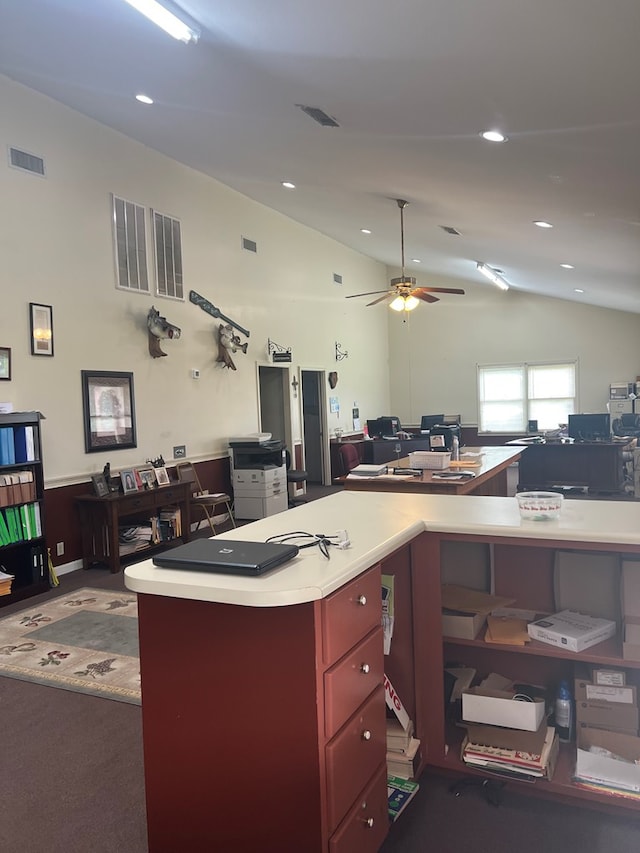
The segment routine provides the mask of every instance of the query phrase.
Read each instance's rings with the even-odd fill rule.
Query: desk
[[[390,654],[383,658],[384,669],[413,721],[423,749],[418,775],[428,766],[467,776],[475,774],[460,761],[461,730],[446,728],[442,660],[468,661],[484,673],[494,671],[547,683],[573,676],[574,664],[629,669],[630,680],[637,678],[640,663],[622,659],[619,636],[577,654],[534,642],[522,648],[442,637],[440,573],[451,557],[450,544],[492,550],[497,594],[516,598],[520,606],[553,611],[553,570],[555,549],[640,555],[636,506],[622,502],[565,500],[560,518],[547,522],[522,521],[514,498],[341,492],[287,511],[286,526],[279,514],[242,527],[242,540],[261,541],[286,530],[348,530],[351,548],[332,551],[329,562],[315,549],[305,549],[291,562],[259,578],[155,569],[150,560],[126,567],[125,586],[138,593],[144,751],[149,850],[241,850],[246,853],[372,853],[380,848],[387,830],[384,719],[385,702],[378,670],[384,645],[379,626],[367,621],[368,606],[380,595],[379,572],[394,575],[395,624]],[[561,798],[579,805],[606,805],[637,817],[639,803],[580,790],[572,782],[576,744],[562,744],[555,777],[532,784],[506,783],[522,795]],[[345,713],[355,714],[354,727],[343,723]],[[222,540],[234,539],[239,531],[220,533]],[[171,689],[167,689],[167,671],[172,673]],[[376,683],[364,686],[372,672]],[[373,818],[372,832],[364,823]]]
[[[182,541],[187,542],[190,537],[190,510],[191,482],[179,482],[151,489],[127,494],[113,493],[103,497],[92,495],[82,495],[75,499],[79,515],[81,529],[83,560],[83,568],[88,569],[93,563],[105,563],[113,574],[121,571],[121,558],[119,550],[119,526],[121,519],[128,517],[150,518],[162,508],[176,506],[181,510]],[[142,553],[138,550],[135,555],[139,560]],[[165,549],[168,543],[162,542],[160,546]],[[155,546],[150,545],[148,550]]]
[[[590,492],[616,493],[622,491],[623,479],[623,466],[622,453],[625,443],[577,443],[555,443],[531,444],[525,448],[519,464],[519,490],[547,489],[560,486],[585,488]]]
[[[476,477],[459,480],[443,480],[433,477],[441,471],[431,470],[424,470],[422,474],[406,480],[392,475],[367,478],[352,476],[345,478],[344,485],[346,489],[357,491],[371,491],[466,495],[464,494],[507,496],[507,468],[520,459],[524,448],[518,447],[488,447],[464,448],[460,457],[465,460],[464,452],[482,453],[480,467],[464,469],[474,473]],[[394,467],[412,467],[408,457],[400,460]]]

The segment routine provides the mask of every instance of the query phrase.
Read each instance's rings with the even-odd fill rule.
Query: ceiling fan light
[[[405,298],[399,294],[390,304],[389,307],[393,310],[399,312],[405,310]]]
[[[415,297],[410,295],[405,298],[404,305],[404,311],[411,311],[415,309],[419,305],[420,301]]]

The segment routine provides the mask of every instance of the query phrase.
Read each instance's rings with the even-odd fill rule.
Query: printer
[[[232,459],[232,469],[256,469],[281,468],[285,463],[285,446],[282,440],[272,438],[270,433],[257,433],[252,435],[240,436],[235,436],[229,439],[230,454]]]

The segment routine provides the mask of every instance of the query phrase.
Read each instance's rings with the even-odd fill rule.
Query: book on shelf
[[[407,806],[419,790],[419,783],[411,780],[405,779],[392,775],[388,775],[387,780],[388,806],[388,810],[390,821],[394,822]]]
[[[476,767],[497,770],[504,770],[514,774],[528,775],[532,777],[552,779],[559,748],[559,742],[557,734],[553,727],[548,726],[541,752],[537,754],[517,749],[512,749],[468,742],[467,736],[462,743],[461,757],[465,764]]]
[[[386,717],[386,734],[387,750],[401,753],[405,753],[410,746],[414,731],[413,721],[409,720],[408,727],[405,729],[397,718]]]
[[[409,746],[405,752],[400,752],[388,750],[386,755],[387,771],[388,775],[398,776],[403,779],[412,779],[416,774],[420,761],[420,740],[412,737]]]
[[[11,594],[11,586],[15,576],[6,572],[3,567],[0,567],[0,596],[3,596]]]

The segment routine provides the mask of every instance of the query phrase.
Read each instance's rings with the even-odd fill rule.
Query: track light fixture
[[[477,262],[477,269],[493,283],[501,289],[505,291],[509,289],[509,284],[503,276],[490,266],[482,262]]]
[[[130,5],[174,38],[188,44],[197,42],[200,36],[199,30],[194,26],[186,21],[187,15],[169,0],[161,3],[156,0],[124,0]]]

